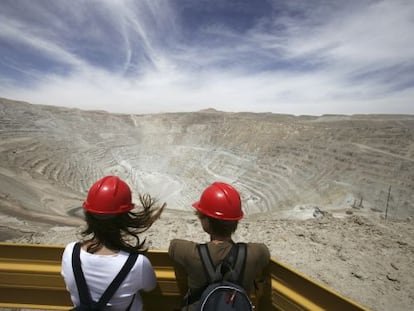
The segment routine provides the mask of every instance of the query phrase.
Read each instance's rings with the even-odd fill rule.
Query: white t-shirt
[[[108,303],[106,309],[111,311],[124,310],[128,307],[134,295],[136,296],[130,310],[142,310],[142,300],[138,290],[151,291],[156,285],[156,278],[153,267],[147,257],[143,255],[139,255],[135,264],[123,282]],[[97,302],[103,293],[121,269],[127,259],[129,254],[127,252],[121,251],[114,255],[101,255],[91,254],[81,249],[80,256],[82,269],[93,300]],[[70,242],[65,249],[62,258],[62,268],[61,273],[64,279],[67,289],[70,293],[72,302],[75,306],[80,304],[80,300],[72,267],[72,254],[74,246],[76,242]]]

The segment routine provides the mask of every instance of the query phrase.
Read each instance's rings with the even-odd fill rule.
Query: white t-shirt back
[[[153,267],[147,257],[143,255],[139,255],[135,264],[125,279],[107,305],[106,310],[117,311],[126,310],[135,294],[134,301],[130,310],[142,310],[142,300],[138,290],[151,291],[156,285],[156,278]],[[129,255],[127,252],[121,251],[114,255],[101,255],[91,254],[81,249],[80,257],[83,272],[93,300],[97,302],[103,293],[121,269]],[[62,258],[62,268],[61,273],[65,281],[66,287],[69,292],[74,305],[79,305],[80,301],[72,266],[72,256],[73,248],[76,242],[70,242],[65,249]]]

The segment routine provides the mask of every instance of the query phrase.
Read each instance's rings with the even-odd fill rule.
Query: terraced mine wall
[[[120,114],[45,106],[0,99],[0,213],[8,217],[18,217],[40,223],[76,224],[81,204],[90,185],[103,175],[114,174],[121,176],[131,185],[136,200],[139,193],[149,192],[161,201],[166,201],[170,210],[191,210],[191,204],[208,184],[216,180],[232,183],[241,192],[245,212],[250,218],[267,213],[272,217],[308,209],[339,211],[351,208],[381,215],[387,210],[388,217],[403,218],[414,215],[414,115],[297,116],[272,114],[230,113],[209,110],[197,112],[144,115]]]

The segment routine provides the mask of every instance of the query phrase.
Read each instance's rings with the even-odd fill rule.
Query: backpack
[[[127,260],[117,275],[102,295],[98,302],[93,301],[91,297],[90,292],[83,273],[80,260],[80,255],[81,243],[77,242],[74,246],[72,257],[72,266],[78,290],[81,304],[72,308],[71,311],[95,311],[104,310],[108,301],[109,301],[121,284],[128,274],[131,269],[134,265],[138,257],[138,253],[130,253]],[[132,300],[127,309],[129,310],[135,298],[135,294]]]
[[[223,261],[219,263],[217,267],[214,267],[206,244],[199,244],[198,247],[199,254],[208,280],[208,284],[202,291],[197,310],[203,311],[214,310],[230,310],[234,311],[253,310],[253,305],[248,295],[242,285],[241,287],[247,254],[247,248],[245,243],[238,243],[233,245],[229,253]]]

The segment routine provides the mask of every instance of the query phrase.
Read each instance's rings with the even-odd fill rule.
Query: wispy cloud
[[[0,96],[19,99],[35,103],[132,113],[147,113],[167,111],[192,111],[211,107],[227,111],[249,111],[303,114],[346,113],[414,113],[414,44],[414,3],[410,1],[349,1],[345,2],[307,1],[142,1],[48,1],[15,1],[0,2]]]

